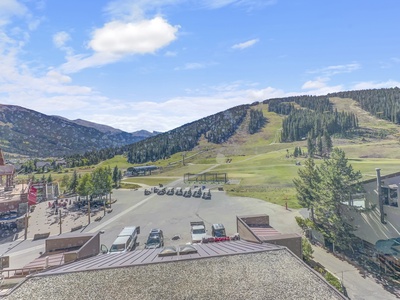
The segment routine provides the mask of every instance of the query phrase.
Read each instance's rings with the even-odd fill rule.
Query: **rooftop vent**
[[[178,254],[177,251],[177,249],[173,246],[167,246],[169,247],[164,247],[158,255],[160,257],[169,256],[173,256]]]

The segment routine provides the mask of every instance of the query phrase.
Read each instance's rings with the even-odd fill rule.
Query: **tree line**
[[[268,104],[268,111],[273,112],[280,114],[287,115],[296,110],[297,110],[295,104],[303,108],[307,108],[314,111],[319,112],[329,112],[333,111],[333,107],[327,96],[313,96],[305,95],[303,96],[297,96],[278,98],[274,98],[263,101],[264,104]]]
[[[382,119],[387,120],[396,124],[400,124],[400,90],[397,86],[393,88],[373,89],[360,90],[354,91],[347,91],[327,94],[331,97],[350,98],[358,102],[361,108],[369,112],[373,115],[377,117]]]

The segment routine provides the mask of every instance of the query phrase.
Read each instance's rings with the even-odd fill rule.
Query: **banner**
[[[35,186],[30,186],[28,194],[28,205],[33,205],[37,204],[37,188],[33,187]]]

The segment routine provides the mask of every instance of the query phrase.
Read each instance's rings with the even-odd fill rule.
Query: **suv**
[[[163,231],[159,229],[152,229],[149,234],[147,241],[145,245],[145,249],[150,249],[159,248],[164,246],[164,242]]]

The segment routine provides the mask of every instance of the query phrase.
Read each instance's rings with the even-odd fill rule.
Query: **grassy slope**
[[[226,172],[233,183],[225,186],[226,191],[232,195],[252,197],[283,205],[287,202],[290,208],[299,208],[294,187],[292,182],[301,166],[296,166],[296,160],[286,157],[287,149],[292,153],[296,145],[305,150],[306,146],[305,142],[286,143],[279,143],[282,117],[267,111],[267,105],[260,104],[257,108],[262,110],[268,121],[267,125],[259,132],[253,135],[247,134],[244,128],[239,129],[238,133],[223,145],[208,144],[203,138],[196,149],[185,153],[185,166],[182,165],[182,153],[178,153],[165,160],[154,162],[149,164],[161,167],[163,171],[148,177],[137,177],[124,180],[130,183],[136,183],[153,186],[159,183],[167,184],[186,173],[199,173],[218,163],[218,166],[212,172]],[[369,179],[375,176],[375,168],[380,167],[383,175],[399,171],[400,161],[399,143],[400,127],[391,123],[377,119],[359,108],[354,101],[350,99],[332,98],[331,100],[339,111],[350,111],[357,114],[361,130],[353,135],[351,139],[334,139],[334,146],[344,149],[351,165],[357,170],[361,171],[365,179]],[[116,165],[121,169],[125,169],[131,166],[122,155],[101,163],[112,168]],[[227,158],[233,159],[231,163],[226,163]],[[79,172],[89,171],[80,168]],[[56,173],[52,178],[59,177]],[[322,161],[316,160],[317,165]],[[385,136],[378,139],[377,136]],[[72,174],[71,170],[66,174]]]

